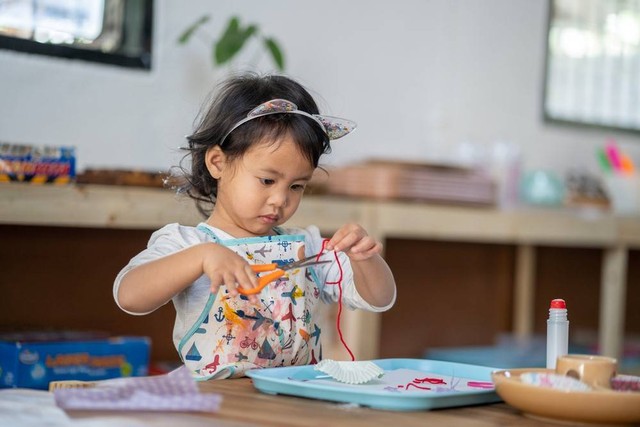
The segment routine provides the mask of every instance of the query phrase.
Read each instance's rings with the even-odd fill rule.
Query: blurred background
[[[282,0],[269,2],[189,1],[155,0],[153,6],[150,69],[137,69],[0,50],[0,142],[75,145],[78,171],[88,167],[121,167],[164,170],[178,161],[177,149],[192,130],[193,120],[210,91],[228,72],[249,69],[264,73],[278,71],[268,55],[261,52],[258,40],[252,40],[231,64],[215,67],[211,61],[212,43],[219,38],[231,16],[238,16],[243,24],[257,24],[262,32],[278,41],[285,57],[285,72],[308,87],[317,97],[322,113],[348,117],[359,123],[358,131],[348,139],[335,144],[333,154],[323,159],[326,164],[346,164],[369,156],[393,159],[465,161],[486,155],[497,142],[508,142],[520,151],[524,169],[550,169],[562,174],[571,167],[598,168],[594,150],[612,137],[633,157],[640,156],[637,134],[548,123],[542,118],[550,6],[547,0],[486,0],[478,3],[461,0],[404,1],[394,6],[357,0],[346,3],[332,0],[311,4]],[[185,29],[205,14],[211,18],[186,45],[176,42]],[[4,1],[0,7],[7,9],[14,2]],[[83,2],[42,2],[71,5]],[[633,67],[637,72],[638,52]]]
[[[0,0],[0,157],[15,166],[28,155],[43,156],[42,145],[71,162],[79,183],[120,184],[119,190],[84,187],[53,190],[13,183],[0,185],[0,283],[4,296],[0,304],[0,327],[13,331],[22,328],[75,329],[81,325],[115,334],[146,335],[153,339],[152,362],[177,361],[170,337],[174,314],[169,307],[134,321],[112,304],[111,285],[118,270],[147,243],[149,232],[167,222],[198,220],[163,193],[129,189],[136,186],[163,186],[158,176],[180,162],[182,147],[201,108],[218,83],[234,72],[284,73],[308,87],[323,113],[357,121],[357,131],[333,144],[333,152],[321,160],[334,177],[301,207],[300,221],[317,220],[323,232],[331,233],[341,220],[363,220],[386,244],[386,257],[396,276],[399,292],[396,307],[375,320],[348,319],[348,335],[363,357],[437,357],[502,367],[544,364],[544,332],[549,300],[559,297],[567,299],[574,351],[624,355],[626,370],[640,370],[640,251],[640,180],[634,167],[640,160],[640,0],[402,0],[393,4],[360,0],[311,2],[288,0],[257,1],[153,0]],[[23,173],[4,168],[0,181],[28,181]],[[38,179],[74,184],[76,177],[45,175]],[[109,171],[127,175],[131,182],[114,179]]]

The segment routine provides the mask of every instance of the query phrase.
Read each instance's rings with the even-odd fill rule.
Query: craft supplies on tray
[[[385,199],[397,199],[473,205],[494,205],[496,201],[496,192],[495,183],[487,172],[478,169],[445,165],[372,160],[359,164],[329,170],[329,177],[325,184],[326,192],[331,194],[366,197]]]
[[[259,369],[248,371],[247,375],[252,378],[254,386],[260,391],[269,394],[283,394],[339,402],[347,402],[384,410],[403,411],[425,410],[481,404],[501,401],[495,392],[490,373],[496,368],[422,359],[381,359],[371,361],[384,371],[382,375],[362,384],[350,384],[341,382],[315,369],[313,365]]]
[[[377,365],[370,361],[338,361],[330,359],[325,359],[314,365],[314,370],[322,372],[328,376],[340,382],[348,384],[363,384],[384,376],[384,371]]]

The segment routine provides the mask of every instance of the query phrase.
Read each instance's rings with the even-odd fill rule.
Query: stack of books
[[[329,170],[329,177],[326,183],[326,192],[330,194],[387,199],[397,199],[447,203],[481,205],[491,206],[496,204],[496,185],[490,175],[485,171],[477,169],[446,165],[374,160],[363,163]]]

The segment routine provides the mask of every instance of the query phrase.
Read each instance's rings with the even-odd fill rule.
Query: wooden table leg
[[[622,245],[604,249],[603,258],[600,303],[599,326],[599,342],[601,354],[621,359],[624,334],[625,304],[627,265],[627,248]]]
[[[343,310],[344,327],[343,332],[346,343],[354,354],[357,360],[367,360],[376,359],[379,355],[380,329],[381,327],[380,322],[381,318],[379,313],[368,312],[363,310]]]
[[[522,339],[531,337],[533,331],[534,317],[533,313],[534,309],[535,275],[536,251],[535,247],[529,244],[520,244],[517,249],[516,267],[514,296],[513,317],[514,320],[513,329],[515,336]]]

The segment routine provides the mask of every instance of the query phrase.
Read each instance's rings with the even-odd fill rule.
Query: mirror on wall
[[[0,0],[0,48],[51,56],[84,60],[135,68],[150,69],[152,60],[151,54],[153,17],[153,0]]]
[[[544,118],[551,121],[638,132],[640,128],[640,0],[550,0],[544,104]]]

